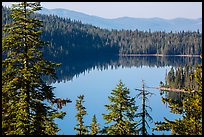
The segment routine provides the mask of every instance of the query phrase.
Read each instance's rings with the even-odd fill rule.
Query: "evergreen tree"
[[[148,97],[146,96],[150,95],[150,96],[154,94],[150,92],[145,90],[144,87],[144,80],[143,82],[142,80],[143,84],[142,90],[138,89],[135,89],[140,91],[139,95],[138,93],[137,96],[138,98],[142,98],[142,112],[137,114],[137,117],[141,117],[140,121],[138,122],[137,127],[140,125],[142,125],[141,128],[138,129],[139,132],[141,132],[141,135],[147,135],[148,133],[146,128],[146,124],[150,129],[150,125],[149,127],[147,120],[145,119],[148,118],[151,123],[153,120],[153,119],[148,112],[146,108],[150,108],[148,109],[152,110],[151,107],[146,105],[146,101],[148,100]]]
[[[55,97],[53,93],[53,87],[47,84],[44,80],[45,77],[50,77],[55,79],[56,77],[54,66],[55,67],[60,65],[51,62],[44,59],[41,50],[43,46],[48,45],[39,38],[39,36],[41,33],[42,21],[35,18],[31,18],[30,15],[34,12],[41,9],[40,3],[38,2],[26,3],[28,2],[23,2],[18,4],[14,4],[11,10],[11,16],[13,20],[10,24],[6,24],[3,28],[4,36],[2,40],[2,134],[7,135],[33,135],[56,134],[59,129],[54,121],[55,118],[63,118],[66,112],[60,112],[51,105],[51,100],[55,100]]]
[[[135,135],[137,131],[136,130],[136,126],[137,122],[134,120],[136,115],[136,111],[138,107],[135,104],[135,98],[131,98],[129,95],[130,93],[128,88],[126,88],[122,81],[119,81],[119,83],[115,89],[111,91],[111,96],[108,97],[111,104],[105,106],[110,112],[107,114],[102,114],[104,119],[106,120],[106,124],[109,124],[109,126],[105,127],[104,128],[102,131],[103,134],[114,135]]]
[[[95,114],[94,114],[92,118],[92,122],[90,126],[91,130],[90,135],[97,135],[98,134],[100,130],[99,125],[97,122],[97,120]]]
[[[78,131],[77,134],[78,135],[87,135],[88,133],[88,127],[84,125],[83,117],[86,115],[87,115],[86,109],[83,105],[84,101],[83,98],[84,100],[84,95],[80,95],[79,97],[78,95],[78,100],[76,100],[76,106],[75,104],[77,111],[78,109],[78,114],[77,112],[76,117],[79,123],[74,127],[74,130]]]
[[[182,113],[182,118],[180,119],[176,119],[172,121],[164,117],[165,122],[155,122],[156,127],[152,129],[155,130],[161,131],[164,130],[170,131],[173,133],[171,134],[182,135],[202,135],[202,65],[198,65],[193,75],[195,77],[197,86],[198,86],[198,89],[192,89],[190,85],[187,90],[191,91],[188,96],[185,97],[182,101],[182,109],[178,107],[180,105],[172,103],[171,100],[166,100],[166,102],[168,102],[172,111],[170,112],[175,113]]]

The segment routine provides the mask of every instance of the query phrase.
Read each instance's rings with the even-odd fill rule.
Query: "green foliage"
[[[90,126],[91,130],[90,135],[96,135],[100,132],[99,123],[98,125],[97,120],[95,114],[94,114],[92,118],[92,122]]]
[[[4,36],[2,40],[2,135],[35,135],[56,134],[59,129],[54,121],[55,118],[60,117],[62,118],[65,114],[65,112],[60,112],[56,109],[50,105],[51,100],[55,99],[53,92],[53,87],[49,86],[42,78],[47,77],[56,78],[55,69],[53,68],[60,65],[46,60],[43,58],[42,49],[46,44],[38,36],[43,32],[41,31],[42,25],[42,21],[39,20],[30,16],[34,12],[41,9],[40,3],[38,2],[26,3],[28,2],[23,2],[15,5],[11,9],[11,18],[13,19],[10,24],[3,25],[3,34]]]
[[[102,131],[103,134],[112,135],[135,135],[136,133],[136,126],[137,122],[134,120],[136,115],[136,111],[138,107],[135,104],[135,98],[131,98],[129,95],[130,92],[129,91],[122,82],[123,81],[119,81],[119,83],[117,86],[111,93],[112,96],[109,96],[108,98],[111,103],[112,104],[106,105],[105,104],[106,109],[110,112],[107,114],[102,114],[104,119],[106,120],[106,123],[104,124],[109,124],[108,126],[104,127],[104,129]]]
[[[195,76],[193,75],[195,68],[194,66],[185,65],[184,67],[177,67],[174,71],[174,68],[172,67],[165,79],[167,79],[166,85],[163,86],[173,88],[179,89],[183,89],[188,90],[188,88],[192,88],[197,90],[198,87],[196,83]]]
[[[182,100],[181,105],[181,106],[170,99],[165,99],[166,102],[168,102],[172,113],[182,113],[182,118],[180,119],[176,119],[172,121],[171,121],[166,118],[164,118],[165,122],[155,122],[156,127],[152,129],[155,130],[159,130],[157,131],[165,130],[169,131],[169,130],[173,133],[171,134],[182,135],[202,135],[202,65],[198,65],[195,70],[193,74],[191,76],[195,78],[195,86],[196,84],[197,88],[192,88],[192,86],[190,86],[189,85],[188,90],[193,92],[189,92],[188,96],[187,96]]]
[[[86,109],[83,105],[84,101],[83,98],[84,100],[84,95],[80,95],[79,97],[78,95],[78,100],[76,100],[76,106],[75,104],[77,111],[78,109],[78,112],[75,117],[77,118],[78,124],[74,127],[74,131],[75,130],[77,131],[77,135],[87,135],[88,133],[88,128],[89,127],[85,126],[84,125],[83,117],[86,115],[87,115]]]
[[[168,32],[160,31],[156,32],[135,30],[114,30],[102,29],[99,27],[93,26],[88,24],[84,24],[79,21],[73,21],[70,19],[62,18],[52,15],[32,14],[37,18],[44,21],[43,27],[43,31],[41,38],[45,41],[49,41],[51,46],[48,48],[44,48],[45,53],[47,57],[52,58],[59,62],[65,58],[63,57],[71,56],[78,57],[78,55],[85,56],[96,56],[100,55],[107,56],[105,55],[142,54],[160,54],[167,55],[194,54],[198,55],[201,54],[202,48],[202,35],[199,31],[189,32],[179,31],[181,32]],[[6,8],[3,8],[2,23],[9,22],[10,20],[6,15],[8,12]]]

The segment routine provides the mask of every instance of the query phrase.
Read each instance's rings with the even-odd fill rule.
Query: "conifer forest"
[[[40,2],[15,2],[12,7],[7,7],[2,5],[2,135],[59,135],[61,132],[60,124],[55,121],[58,119],[67,123],[64,128],[73,130],[76,135],[153,135],[159,132],[164,134],[168,133],[172,135],[202,135],[202,34],[199,30],[191,31],[166,32],[164,31],[146,31],[139,30],[111,29],[113,30],[98,27],[91,24],[85,24],[78,20],[73,20],[55,15],[50,15],[40,14],[39,11],[43,8]],[[104,111],[101,114],[97,109],[93,113],[89,111],[90,105],[88,105],[89,96],[81,92],[74,98],[70,95],[76,90],[70,91],[68,87],[65,89],[68,96],[59,97],[61,91],[55,92],[56,88],[52,83],[61,83],[69,81],[73,81],[82,74],[90,74],[94,70],[101,71],[113,69],[131,68],[145,66],[158,68],[164,66],[164,62],[168,69],[161,81],[153,87],[158,89],[161,105],[168,104],[169,113],[179,115],[179,118],[173,119],[167,116],[163,117],[159,121],[155,120],[151,112],[155,110],[149,102],[155,95],[146,84],[147,80],[137,82],[142,88],[135,85],[134,89],[128,87],[129,83],[124,79],[132,75],[121,74],[120,79],[116,79],[117,83],[112,84],[108,91],[105,104],[102,106]],[[95,81],[92,86],[93,91],[86,91],[96,97],[96,87],[100,85],[108,79],[102,81]],[[75,119],[75,126],[71,125],[65,116],[71,113]],[[180,58],[185,62],[194,62],[186,64],[181,62]],[[83,86],[83,82],[77,86]],[[95,102],[97,101],[90,95]],[[74,108],[71,109],[72,103]],[[103,124],[100,119],[104,120]],[[88,116],[90,120],[86,120]]]

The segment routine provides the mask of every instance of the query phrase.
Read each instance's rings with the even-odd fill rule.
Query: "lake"
[[[188,64],[193,65],[202,61],[198,58],[182,57],[97,57],[91,58],[87,57],[82,59],[76,58],[70,58],[62,61],[62,66],[57,70],[58,80],[54,82],[50,81],[52,86],[56,87],[54,91],[56,97],[65,98],[69,99],[73,102],[68,104],[61,110],[67,112],[67,113],[63,120],[55,120],[61,130],[57,134],[74,135],[78,132],[73,129],[77,123],[76,117],[77,111],[75,107],[77,96],[84,95],[84,102],[83,106],[87,108],[86,109],[88,115],[84,116],[84,125],[90,126],[93,114],[95,114],[101,129],[105,125],[105,121],[102,116],[102,114],[108,114],[104,105],[109,103],[108,97],[113,89],[114,90],[120,79],[130,91],[130,95],[133,97],[139,92],[134,89],[142,89],[142,80],[144,80],[145,85],[145,89],[155,94],[153,96],[149,97],[149,101],[146,103],[152,108],[151,112],[148,108],[148,111],[153,118],[153,123],[149,122],[150,130],[148,127],[148,134],[170,134],[170,132],[158,132],[156,131],[152,132],[151,128],[155,127],[154,122],[159,121],[164,121],[163,116],[170,120],[181,117],[181,115],[174,114],[170,113],[170,108],[168,108],[168,104],[163,104],[161,100],[160,90],[148,87],[158,87],[161,81],[165,82],[165,76],[172,66],[174,68]],[[136,98],[136,105],[140,105],[139,106],[138,112],[141,111],[141,100]]]

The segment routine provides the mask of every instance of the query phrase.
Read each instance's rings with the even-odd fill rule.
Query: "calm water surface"
[[[77,123],[76,117],[77,111],[75,107],[77,96],[84,95],[84,104],[83,104],[87,111],[88,115],[84,116],[84,125],[90,125],[91,123],[92,117],[95,113],[98,123],[102,129],[105,125],[105,121],[102,116],[103,113],[108,114],[104,105],[109,103],[108,97],[113,89],[114,89],[120,80],[130,89],[130,94],[133,98],[139,92],[134,89],[137,88],[142,89],[142,79],[145,83],[145,87],[158,87],[160,82],[161,81],[165,82],[165,76],[172,66],[176,67],[175,62],[171,65],[154,65],[152,66],[148,65],[144,65],[144,63],[138,62],[138,59],[131,58],[131,61],[129,58],[125,60],[120,58],[116,61],[111,63],[108,65],[106,63],[105,67],[101,67],[101,65],[94,65],[88,69],[81,71],[77,74],[65,80],[61,80],[52,84],[52,86],[56,87],[54,91],[56,96],[62,98],[67,98],[72,100],[72,103],[67,104],[62,110],[67,112],[67,113],[63,120],[55,120],[61,130],[57,134],[72,135],[76,134],[74,128]],[[147,128],[149,134],[162,134],[163,132],[159,132],[156,131],[152,132],[151,128],[155,127],[154,122],[159,121],[164,121],[163,116],[170,120],[181,117],[180,115],[172,114],[169,109],[167,104],[162,104],[161,98],[160,91],[156,89],[150,88],[145,89],[155,94],[149,98],[147,105],[152,106],[152,111],[148,110],[148,111],[153,118],[153,123],[149,122],[150,128],[151,129]],[[136,99],[136,105],[140,105],[139,106],[138,112],[141,111],[141,100]],[[76,71],[76,66],[72,64],[71,68]],[[136,64],[132,63],[131,64],[132,60],[137,60]],[[67,71],[61,74],[66,75]],[[164,132],[166,134],[170,134],[170,132]],[[139,63],[139,66],[135,65]],[[115,65],[109,65],[114,63]]]

